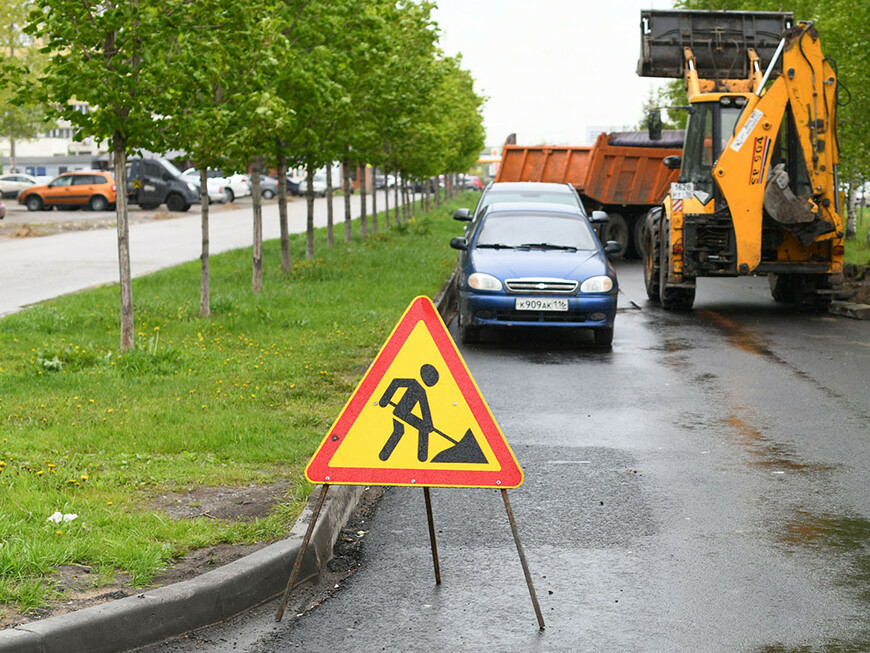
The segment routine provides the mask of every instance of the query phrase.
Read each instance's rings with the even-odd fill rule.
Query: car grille
[[[511,279],[504,281],[509,292],[513,293],[532,294],[571,294],[575,293],[579,285],[577,281],[561,279],[543,278],[523,278],[519,279]]]
[[[540,312],[522,311],[500,310],[495,312],[495,319],[499,321],[512,322],[542,323],[579,322],[584,322],[589,319],[586,313],[556,312],[544,311]]]

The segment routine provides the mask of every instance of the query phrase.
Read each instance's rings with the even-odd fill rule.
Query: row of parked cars
[[[602,210],[587,213],[576,190],[569,184],[530,182],[502,182],[489,184],[483,191],[475,209],[459,208],[452,217],[466,223],[464,236],[451,239],[450,246],[459,250],[458,321],[460,340],[465,343],[478,341],[482,328],[551,327],[591,330],[596,344],[608,347],[612,344],[617,305],[618,283],[616,273],[607,255],[620,248],[617,242],[600,243],[598,233],[609,218]]]
[[[5,198],[16,198],[32,212],[54,207],[71,208],[86,207],[96,211],[110,209],[116,203],[116,188],[113,175],[109,171],[90,170],[65,172],[48,181],[22,173],[0,174],[0,193]],[[182,172],[167,159],[146,159],[132,158],[127,163],[127,194],[130,202],[151,210],[164,203],[170,211],[187,211],[191,205],[200,201],[200,171],[192,167]],[[240,174],[226,175],[219,171],[208,169],[207,176],[209,202],[226,203],[238,198],[251,195],[252,184],[248,175]],[[273,187],[265,182],[260,190],[265,198],[274,197],[277,192],[277,180]]]

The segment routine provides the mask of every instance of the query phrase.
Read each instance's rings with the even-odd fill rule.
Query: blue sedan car
[[[554,204],[498,203],[490,205],[469,234],[451,241],[451,246],[459,251],[459,329],[461,342],[475,342],[482,327],[538,326],[592,329],[596,345],[611,346],[617,303],[618,284],[616,274],[587,218],[580,208]],[[619,245],[607,243],[610,248]]]

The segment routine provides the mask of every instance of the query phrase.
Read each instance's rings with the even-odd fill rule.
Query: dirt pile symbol
[[[434,433],[454,444],[436,455],[430,462],[437,463],[455,463],[486,464],[487,460],[469,427],[461,439],[457,440],[435,427],[430,410],[426,389],[414,378],[394,378],[378,402],[380,408],[393,407],[393,430],[379,454],[380,460],[387,461],[404,435],[406,425],[416,429],[418,433],[417,459],[421,462],[426,462],[429,454],[429,435]],[[426,387],[433,387],[440,378],[438,371],[433,365],[426,363],[420,367],[420,377]],[[396,403],[392,400],[401,389],[405,389]]]

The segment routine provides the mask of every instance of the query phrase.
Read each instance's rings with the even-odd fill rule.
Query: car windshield
[[[476,247],[503,247],[522,248],[596,250],[595,235],[581,216],[568,214],[521,212],[492,213],[485,217],[480,229],[476,243]]]
[[[495,203],[538,203],[557,204],[575,207],[582,206],[572,192],[559,192],[536,190],[512,190],[490,189],[481,199],[475,211],[476,215],[480,215],[485,208]]]
[[[178,177],[182,175],[181,171],[172,163],[166,160],[158,160],[159,164],[166,170],[174,177]]]

